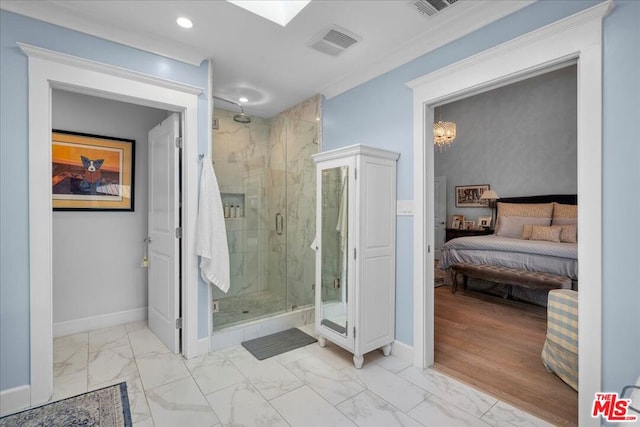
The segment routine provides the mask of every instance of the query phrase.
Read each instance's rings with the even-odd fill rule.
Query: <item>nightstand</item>
[[[494,230],[488,228],[480,229],[466,229],[468,230],[460,229],[446,228],[445,242],[455,238],[462,237],[473,236],[488,235],[493,234]]]

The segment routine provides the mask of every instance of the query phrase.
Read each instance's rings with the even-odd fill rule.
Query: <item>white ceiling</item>
[[[214,95],[236,100],[242,95],[250,99],[245,108],[248,113],[268,118],[318,93],[330,98],[530,4],[536,0],[460,0],[432,17],[421,16],[407,0],[314,0],[284,28],[223,0],[194,1],[108,0],[56,0],[24,1],[2,0],[0,6],[4,9],[196,65],[209,58],[213,59]],[[306,47],[309,40],[331,24],[336,24],[362,37],[362,41],[336,58]],[[193,20],[194,27],[188,30],[178,27],[175,22],[180,14]]]

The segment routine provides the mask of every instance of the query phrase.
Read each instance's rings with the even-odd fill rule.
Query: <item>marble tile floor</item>
[[[365,355],[364,368],[355,370],[349,353],[330,343],[323,349],[316,343],[259,362],[240,345],[189,360],[170,353],[147,327],[146,321],[127,324],[54,339],[54,401],[123,381],[127,382],[134,426],[305,426],[372,426],[376,427],[411,426],[547,426],[545,422],[431,369],[422,371],[394,356],[384,357],[379,350]],[[300,328],[311,334],[315,333],[313,324]]]

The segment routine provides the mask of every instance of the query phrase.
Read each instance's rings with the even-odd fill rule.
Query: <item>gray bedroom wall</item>
[[[454,121],[457,126],[457,138],[451,146],[443,152],[435,151],[435,176],[447,176],[447,218],[454,214],[462,214],[473,220],[490,214],[489,208],[455,208],[454,187],[464,185],[487,184],[502,197],[550,194],[577,193],[577,82],[576,67],[572,66],[445,105],[436,110],[435,120],[439,120],[442,109],[442,121]]]
[[[145,309],[147,305],[147,270],[140,267],[143,254],[143,240],[147,234],[147,211],[148,131],[168,116],[166,111],[78,94],[54,90],[52,100],[52,124],[54,129],[131,139],[135,139],[135,171],[134,212],[93,212],[53,211],[53,310],[54,332],[56,323],[81,320],[100,316]]]

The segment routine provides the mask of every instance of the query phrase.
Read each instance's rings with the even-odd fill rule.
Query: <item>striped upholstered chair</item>
[[[578,390],[578,292],[567,289],[550,290],[548,295],[547,316],[547,332],[542,354],[542,361],[547,370],[554,373],[566,383],[574,389]]]

